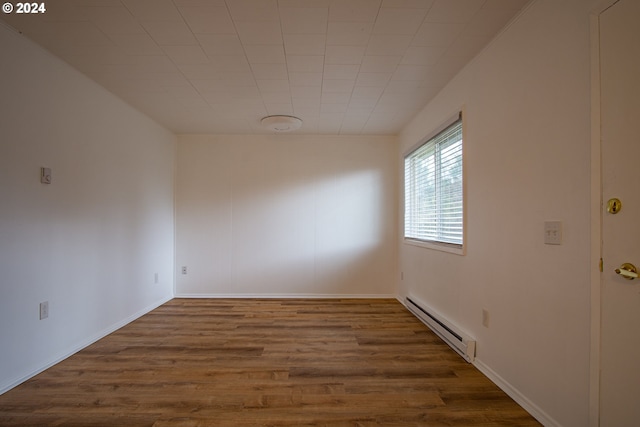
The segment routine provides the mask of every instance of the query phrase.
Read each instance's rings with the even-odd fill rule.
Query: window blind
[[[405,238],[426,241],[439,242],[462,246],[463,242],[463,213],[462,120],[458,120],[410,153],[405,158]]]

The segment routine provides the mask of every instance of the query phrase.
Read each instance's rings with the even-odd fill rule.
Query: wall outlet
[[[160,274],[156,273],[154,275],[154,284],[158,284],[159,282],[159,275]]]
[[[52,175],[51,168],[41,167],[40,179],[41,183],[46,184],[51,184],[52,179]]]
[[[48,318],[49,314],[49,308],[48,301],[46,301],[41,303],[40,303],[39,307],[40,319],[41,320]]]
[[[183,266],[182,269],[182,274],[185,275],[187,274],[187,266]]]

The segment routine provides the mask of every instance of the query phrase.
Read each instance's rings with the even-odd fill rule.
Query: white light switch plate
[[[544,243],[551,245],[562,245],[562,221],[546,221],[544,224]]]

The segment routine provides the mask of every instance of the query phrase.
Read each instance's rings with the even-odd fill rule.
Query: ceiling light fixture
[[[298,118],[293,116],[283,115],[271,115],[273,116],[268,116],[261,119],[261,124],[268,129],[277,132],[287,132],[292,131],[298,129],[302,126],[302,120]]]

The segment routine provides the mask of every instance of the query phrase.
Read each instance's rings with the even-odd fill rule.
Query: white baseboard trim
[[[173,296],[158,301],[150,305],[128,317],[114,324],[85,340],[68,351],[57,355],[53,357],[41,367],[34,371],[17,379],[10,380],[4,384],[0,384],[0,395],[1,395],[60,362],[119,329],[173,299]]]
[[[266,294],[204,294],[176,293],[175,298],[199,298],[222,299],[397,299],[396,294],[272,294],[274,293]]]
[[[541,409],[489,367],[477,358],[471,363],[492,381],[501,389],[535,418],[546,427],[562,427],[560,424]]]

